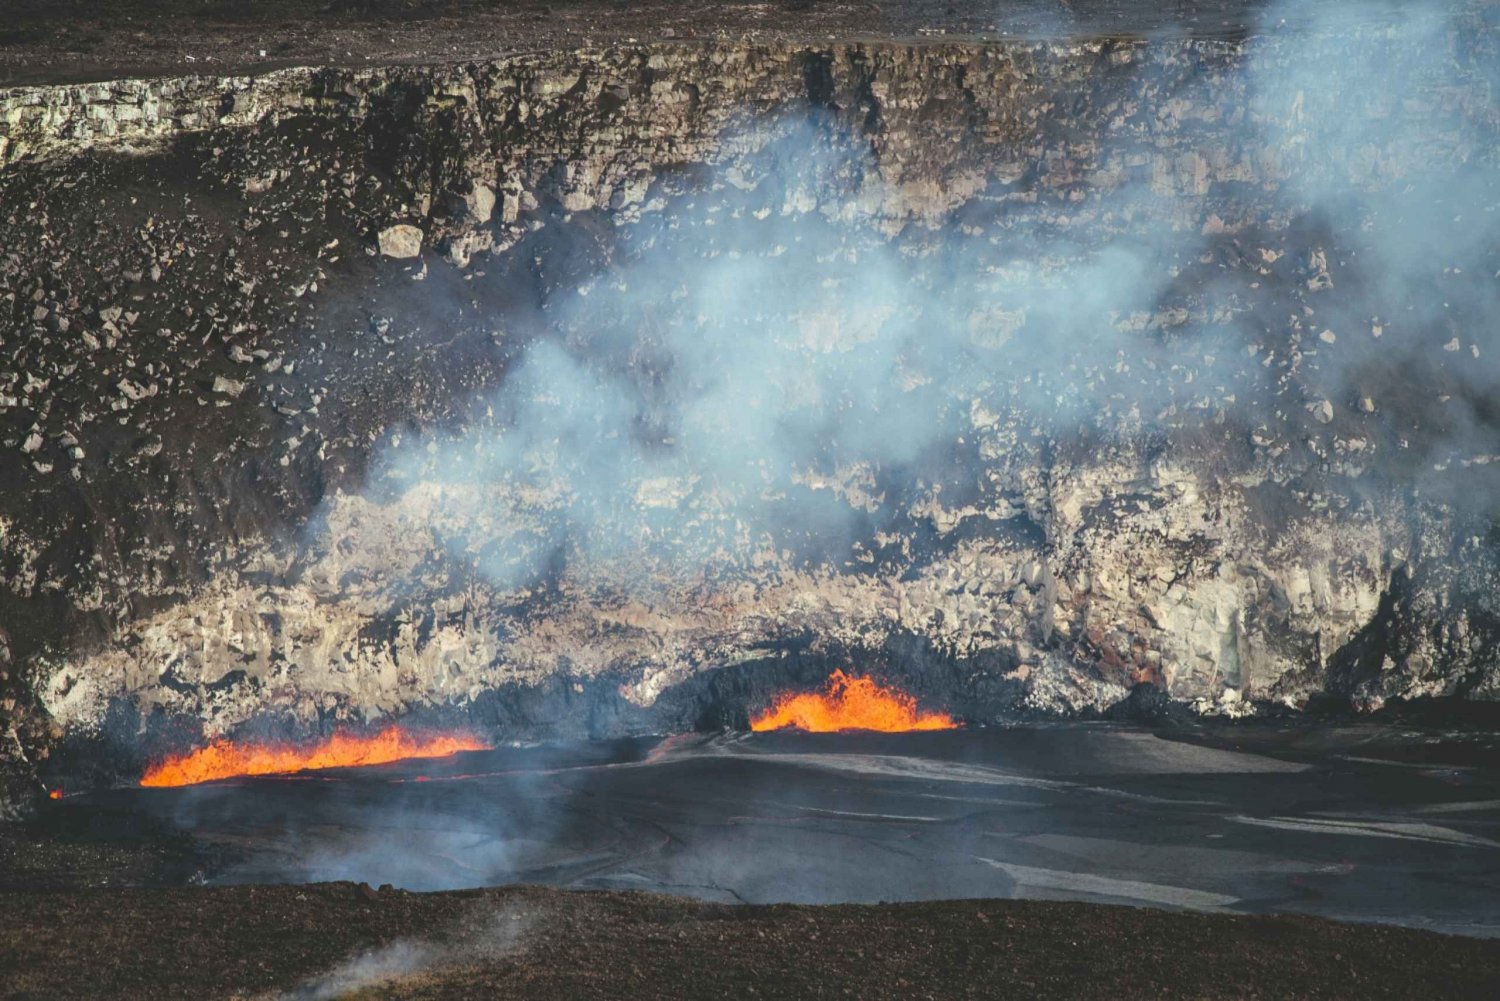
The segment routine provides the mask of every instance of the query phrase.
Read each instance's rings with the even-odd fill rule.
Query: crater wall
[[[1491,408],[1494,284],[1472,266],[1495,250],[1495,36],[1481,20],[1469,31],[1392,29],[1204,40],[788,45],[676,43],[419,67],[288,69],[253,77],[133,80],[0,91],[0,651],[14,788],[65,769],[127,772],[155,749],[250,727],[293,733],[402,715],[524,736],[733,724],[771,689],[850,664],[879,671],[978,723],[1025,713],[1103,712],[1146,683],[1203,712],[1241,713],[1330,695],[1366,707],[1419,696],[1497,696]],[[861,259],[905,289],[876,325],[902,322],[902,392],[935,393],[932,411],[870,408],[934,427],[908,455],[823,442],[768,480],[638,477],[622,505],[669,521],[602,519],[566,448],[497,468],[539,344],[554,343],[586,370],[620,348],[633,387],[671,384],[686,348],[755,316],[769,339],[794,329],[811,371],[879,339],[794,278],[861,285]],[[765,279],[726,320],[684,305],[707,267],[745,258]],[[791,492],[837,510],[827,531],[745,513]],[[1129,310],[1089,291],[1122,246],[1134,265]],[[1416,242],[1430,268],[1396,291],[1382,249]],[[526,574],[496,572],[489,555],[527,533]],[[709,521],[728,532],[707,555],[672,547]],[[659,300],[634,292],[681,267]],[[680,445],[663,431],[640,454]],[[1371,66],[1400,86],[1366,87]]]

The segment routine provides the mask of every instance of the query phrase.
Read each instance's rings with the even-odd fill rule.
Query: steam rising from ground
[[[375,496],[442,507],[449,551],[500,590],[535,585],[565,571],[574,580],[640,590],[665,577],[689,579],[788,559],[838,565],[868,561],[887,528],[920,526],[931,503],[997,495],[1006,452],[1044,449],[1053,434],[1168,435],[1210,421],[1290,441],[1362,419],[1358,448],[1395,449],[1401,470],[1489,459],[1489,400],[1496,381],[1492,324],[1461,328],[1453,318],[1500,316],[1495,266],[1500,237],[1494,149],[1457,150],[1468,169],[1429,177],[1407,171],[1424,147],[1450,140],[1446,122],[1415,123],[1401,110],[1412,83],[1439,87],[1468,73],[1497,74],[1493,52],[1456,45],[1449,9],[1435,4],[1386,8],[1389,30],[1352,34],[1348,60],[1334,66],[1297,51],[1306,35],[1276,34],[1288,11],[1307,34],[1341,30],[1345,9],[1272,9],[1266,29],[1290,55],[1273,73],[1250,72],[1250,107],[1224,109],[1242,121],[1245,157],[1264,156],[1283,177],[1286,211],[1313,250],[1286,262],[1245,234],[1246,269],[1215,267],[1225,221],[1172,211],[1151,178],[1121,178],[1110,193],[1070,210],[1011,197],[1027,184],[1003,185],[978,201],[981,226],[958,221],[938,232],[910,225],[895,237],[865,220],[903,195],[870,156],[868,142],[821,115],[777,125],[773,142],[721,166],[704,189],[662,193],[642,221],[620,228],[595,276],[547,302],[545,331],[509,331],[529,343],[473,427],[394,438],[376,461]],[[1282,300],[1265,307],[1261,283],[1284,286]],[[1306,305],[1306,295],[1338,283],[1340,293]],[[1101,170],[1121,152],[1105,148]]]
[[[283,996],[284,1001],[328,1001],[396,980],[433,967],[440,956],[437,949],[429,945],[401,940],[378,949],[365,952]]]
[[[401,940],[361,953],[330,971],[310,980],[282,996],[278,1001],[330,1001],[401,980],[441,971],[481,961],[492,963],[519,950],[530,923],[526,915],[516,907],[507,907],[477,922],[479,928],[462,931],[456,941],[444,943],[425,941]]]

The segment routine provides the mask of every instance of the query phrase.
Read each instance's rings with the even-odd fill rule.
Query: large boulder
[[[398,224],[381,231],[378,235],[379,252],[384,256],[400,259],[414,258],[420,255],[423,241],[422,229],[410,224]]]

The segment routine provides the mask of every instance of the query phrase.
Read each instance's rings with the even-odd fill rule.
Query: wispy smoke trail
[[[332,1001],[366,989],[381,985],[432,967],[441,953],[431,945],[400,940],[390,945],[363,953],[321,976],[282,996],[283,1001]]]
[[[999,263],[962,245],[890,243],[872,228],[845,220],[838,194],[881,185],[868,155],[824,127],[809,123],[771,150],[733,165],[734,187],[722,185],[706,210],[676,213],[633,227],[616,248],[616,262],[550,310],[554,335],[533,343],[488,407],[495,420],[451,438],[408,438],[382,455],[377,475],[387,483],[439,488],[496,530],[456,537],[465,554],[501,587],[528,584],[561,559],[573,573],[640,576],[640,572],[741,564],[779,549],[826,557],[895,519],[924,491],[917,481],[954,477],[977,408],[1048,410],[1061,420],[1085,415],[1097,403],[1084,383],[1124,348],[1111,317],[1152,309],[1169,278],[1152,266],[1154,247],[1086,249],[1068,237],[1018,233]],[[1122,190],[1115,204],[1140,196]]]
[[[454,941],[445,943],[404,939],[360,953],[325,973],[312,978],[280,996],[278,1001],[331,1001],[407,978],[430,974],[441,974],[444,970],[481,961],[490,962],[514,954],[522,948],[524,937],[531,927],[531,920],[517,907],[507,906],[500,909],[475,932],[467,932]]]

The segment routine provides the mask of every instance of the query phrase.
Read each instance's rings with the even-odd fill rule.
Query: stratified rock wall
[[[65,734],[184,716],[217,733],[268,713],[307,725],[443,706],[461,712],[505,687],[603,679],[623,702],[613,721],[574,721],[584,731],[647,725],[662,694],[724,666],[774,660],[790,646],[834,660],[867,657],[973,716],[1105,708],[1146,680],[1206,710],[1333,692],[1367,702],[1422,695],[1497,696],[1495,552],[1486,508],[1460,502],[1490,485],[1482,452],[1406,453],[1348,368],[1320,383],[1321,359],[1383,335],[1380,317],[1325,334],[1323,317],[1357,313],[1336,233],[1307,209],[1320,188],[1383,192],[1412,178],[1495,168],[1496,113],[1488,92],[1493,38],[1445,36],[1444,75],[1411,74],[1402,100],[1362,109],[1411,142],[1317,146],[1333,97],[1297,87],[1279,95],[1256,82],[1304,76],[1311,51],[1339,58],[1349,39],[829,46],[826,50],[691,44],[523,56],[468,66],[283,70],[260,77],[138,80],[0,91],[0,641],[16,753],[34,759]],[[520,352],[614,261],[623,233],[720,204],[746,214],[860,229],[919,262],[959,237],[997,256],[983,273],[1006,281],[1006,243],[1022,224],[1092,247],[1186,233],[1195,255],[1172,257],[1169,302],[1113,322],[1144,346],[1144,357],[1081,358],[1072,392],[1118,402],[1074,422],[979,398],[965,401],[966,485],[907,490],[895,521],[846,560],[784,559],[773,547],[729,575],[561,571],[544,582],[497,582],[451,555],[483,504],[430,484],[367,490],[367,466],[391,444],[481,423]],[[766,181],[765,159],[854,150],[858,161],[796,190]],[[853,510],[892,506],[881,469],[842,469],[822,483]],[[1270,388],[1256,401],[1214,383],[1228,329],[1260,331],[1231,360]],[[1455,320],[1431,349],[1433,371],[1479,358],[1489,333]],[[970,318],[974,345],[1000,353],[1028,320],[999,310]],[[1168,405],[1143,413],[1142,379],[1174,384]],[[1234,275],[1249,303],[1214,296],[1224,275]]]

